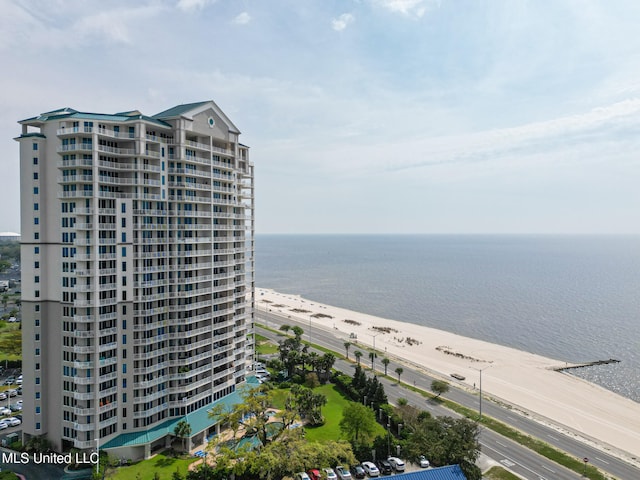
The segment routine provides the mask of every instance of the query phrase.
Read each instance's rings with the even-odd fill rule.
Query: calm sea
[[[257,235],[256,240],[256,286],[299,295],[316,301],[392,319],[424,325],[570,362],[582,362],[613,358],[622,363],[575,370],[574,374],[640,402],[640,236],[553,236],[399,235]]]

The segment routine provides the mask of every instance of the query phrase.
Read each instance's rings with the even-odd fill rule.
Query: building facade
[[[82,113],[66,107],[21,121],[22,133],[16,139],[20,144],[24,436],[45,435],[57,450],[108,448],[121,458],[147,458],[154,449],[170,445],[177,420],[204,418],[191,434],[197,442],[216,431],[206,413],[213,403],[229,398],[245,380],[245,371],[253,356],[254,254],[254,176],[248,148],[239,142],[240,131],[212,100],[174,107],[151,117],[135,111],[112,114]]]

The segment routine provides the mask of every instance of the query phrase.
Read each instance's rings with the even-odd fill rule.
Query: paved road
[[[590,463],[620,480],[640,480],[640,469],[618,458],[552,428],[517,414],[490,401],[485,398],[482,405],[483,415],[487,415],[516,428],[580,459],[587,457]],[[482,451],[490,457],[506,466],[526,479],[537,480],[543,479],[552,480],[575,479],[579,476],[555,464],[487,429],[483,429],[481,435]],[[334,331],[313,326],[310,331],[308,323],[301,322],[300,326],[305,330],[305,341],[309,331],[313,343],[326,347],[338,352],[344,352],[344,342],[350,340],[344,336],[337,337]],[[433,379],[421,367],[398,363],[392,359],[387,371],[392,374],[397,366],[402,366],[404,372],[401,377],[404,383],[412,383],[427,390]],[[401,395],[392,396],[398,389],[397,384],[387,381],[385,389],[391,401],[400,396],[406,398],[413,404],[418,405],[437,415],[452,415],[451,411],[436,405],[425,402],[424,398],[406,389],[401,389]],[[479,395],[457,388],[453,382],[450,391],[445,395],[448,399],[470,408],[478,409]],[[281,315],[260,311],[255,313],[260,322],[273,327],[284,323],[293,324],[296,320]],[[336,362],[336,368],[349,372],[353,370],[353,365],[346,362]],[[364,339],[358,339],[367,346],[372,346]],[[376,368],[383,371],[383,367],[378,361]],[[278,338],[273,334],[269,334],[270,339]],[[367,366],[364,355],[361,363]],[[263,329],[260,334],[267,335]],[[355,350],[352,346],[351,353]]]

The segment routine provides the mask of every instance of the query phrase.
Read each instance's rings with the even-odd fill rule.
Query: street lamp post
[[[381,332],[374,334],[370,334],[373,338],[373,347],[372,366],[372,370],[375,377],[376,375],[375,365],[376,351],[376,347],[375,342],[376,338]]]
[[[479,371],[479,421],[481,421],[482,417],[482,374],[483,370],[485,370],[493,366],[494,365],[488,365],[482,368],[477,368],[469,367],[475,370]]]
[[[96,467],[96,475],[99,475],[99,466],[100,462],[99,451],[99,436],[95,438],[96,444],[96,452],[97,456]]]

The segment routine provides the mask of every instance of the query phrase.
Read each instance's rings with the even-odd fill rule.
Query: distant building
[[[107,449],[118,458],[142,458],[171,443],[175,423],[186,418],[193,426],[190,441],[201,442],[218,428],[206,413],[213,403],[234,397],[237,386],[245,381],[245,366],[252,361],[254,348],[252,339],[254,294],[254,176],[248,148],[239,142],[240,131],[212,100],[174,107],[151,117],[135,111],[113,114],[85,113],[65,108],[20,121],[22,132],[16,140],[20,143],[22,260],[22,288],[23,352],[24,378],[23,439],[44,434],[58,449]]]
[[[0,232],[0,242],[13,241],[20,241],[21,237],[22,236],[18,233],[10,232]]]

